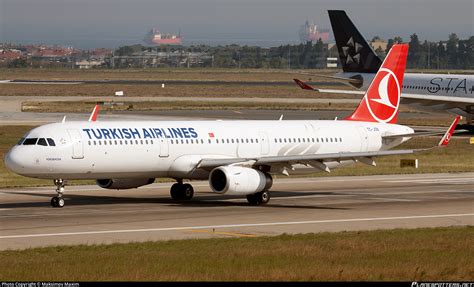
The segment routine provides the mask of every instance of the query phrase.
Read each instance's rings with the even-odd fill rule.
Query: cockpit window
[[[25,139],[26,138],[22,138],[18,141],[17,145],[22,145]]]
[[[38,139],[39,138],[28,138],[24,140],[23,145],[35,145]]]
[[[49,146],[55,146],[55,143],[53,139],[51,138],[47,138],[47,139]]]
[[[45,138],[39,138],[38,143],[37,141],[37,145],[46,146],[47,146],[47,143]]]

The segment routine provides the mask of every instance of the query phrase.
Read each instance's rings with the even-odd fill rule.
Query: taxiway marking
[[[385,221],[396,220],[422,219],[435,218],[464,217],[474,216],[474,213],[466,213],[462,214],[446,214],[424,215],[390,217],[365,218],[349,219],[318,220],[310,221],[269,222],[261,223],[234,224],[224,225],[193,226],[179,227],[152,228],[144,229],[130,229],[110,230],[88,231],[53,233],[32,234],[14,235],[8,235],[0,236],[0,239],[27,238],[40,237],[68,236],[75,235],[115,234],[120,233],[156,232],[163,231],[197,230],[212,229],[234,228],[245,227],[277,226],[288,225],[298,225],[309,224],[330,223],[355,222]]]

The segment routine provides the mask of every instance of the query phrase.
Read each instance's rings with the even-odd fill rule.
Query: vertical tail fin
[[[395,124],[397,119],[404,74],[406,64],[408,49],[408,44],[397,44],[392,47],[373,80],[360,104],[351,116],[345,120],[374,122],[387,123]]]
[[[345,11],[337,10],[329,10],[328,12],[337,47],[338,48],[339,56],[344,72],[376,73],[382,62],[355,26],[347,15]]]

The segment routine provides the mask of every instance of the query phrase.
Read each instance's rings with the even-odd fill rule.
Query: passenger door
[[[84,149],[83,144],[82,137],[79,131],[70,129],[67,131],[70,137],[72,145],[72,158],[75,159],[83,159],[84,157]]]

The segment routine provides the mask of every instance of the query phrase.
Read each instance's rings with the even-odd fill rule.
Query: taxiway
[[[105,190],[95,186],[68,186],[65,194],[66,204],[65,208],[51,208],[49,203],[54,187],[0,189],[0,249],[19,249],[44,246],[76,244],[92,244],[157,240],[222,237],[251,237],[314,232],[450,226],[474,224],[474,173],[454,174],[392,175],[382,176],[302,178],[277,178],[272,189],[272,199],[267,206],[249,206],[243,197],[221,196],[212,193],[206,182],[193,182],[196,192],[193,201],[175,202],[169,198],[169,183],[161,183],[126,191]]]

